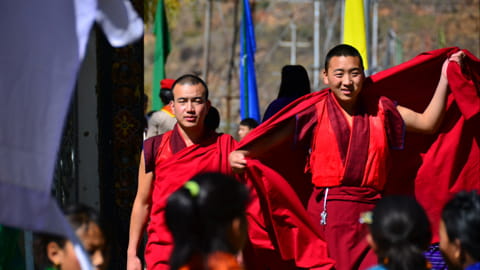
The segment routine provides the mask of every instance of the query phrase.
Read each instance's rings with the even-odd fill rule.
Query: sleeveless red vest
[[[363,108],[363,112],[353,116],[352,127],[350,128],[345,117],[332,93],[316,104],[318,122],[314,134],[312,151],[310,159],[310,165],[312,172],[312,182],[316,187],[350,186],[371,187],[381,191],[385,184],[387,173],[387,163],[389,152],[385,122],[385,111],[382,103],[386,100],[391,101],[385,98],[380,98],[374,108]]]

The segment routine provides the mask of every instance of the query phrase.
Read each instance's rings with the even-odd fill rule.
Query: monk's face
[[[361,91],[365,77],[361,62],[359,57],[351,56],[335,56],[330,59],[327,70],[324,70],[324,83],[330,87],[340,105],[343,106],[351,107],[355,105],[359,94]]]
[[[204,125],[204,121],[211,103],[206,98],[206,91],[202,84],[199,83],[194,85],[188,84],[177,84],[173,90],[174,99],[172,103],[172,108],[178,123],[181,128],[187,129],[196,128],[203,129]]]

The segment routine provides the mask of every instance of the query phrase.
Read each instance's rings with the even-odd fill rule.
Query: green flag
[[[159,110],[163,105],[159,97],[160,85],[160,81],[166,77],[165,72],[165,64],[171,47],[170,43],[170,39],[167,20],[165,10],[164,0],[158,0],[157,8],[155,17],[154,32],[156,39],[153,68],[152,97],[152,110]]]

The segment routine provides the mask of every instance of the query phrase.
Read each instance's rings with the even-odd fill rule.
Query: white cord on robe
[[[323,210],[321,214],[320,213],[321,218],[320,223],[322,225],[326,225],[327,213],[327,201],[329,188],[326,188],[325,193],[323,205]]]

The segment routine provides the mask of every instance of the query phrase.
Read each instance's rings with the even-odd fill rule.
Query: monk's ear
[[[172,111],[174,112],[175,110],[174,106],[174,102],[175,101],[171,100],[168,105],[169,105]]]
[[[329,85],[329,83],[327,71],[326,69],[322,69],[322,73],[323,79],[324,84]]]
[[[58,244],[58,243],[52,241],[47,244],[46,249],[48,259],[55,265],[61,265],[62,261],[63,261],[64,251]]]

